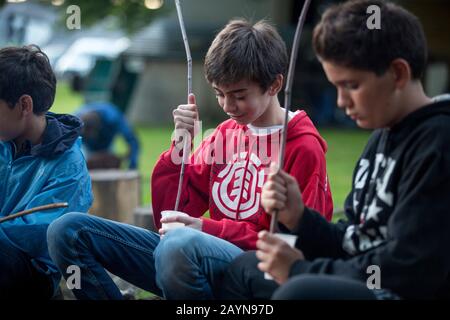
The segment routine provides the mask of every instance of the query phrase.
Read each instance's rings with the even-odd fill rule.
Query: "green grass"
[[[350,129],[346,130],[340,129],[319,129],[320,133],[327,142],[328,146],[328,151],[326,155],[327,163],[327,167],[335,208],[342,208],[346,197],[351,188],[351,180],[354,167],[367,141],[370,134],[369,132],[356,129]]]
[[[345,198],[349,191],[351,186],[351,179],[354,166],[362,150],[368,139],[369,132],[355,129],[333,129],[326,128],[318,130],[328,143],[327,162],[327,168],[331,186],[335,208],[342,208]],[[136,127],[135,130],[140,141],[141,149],[139,160],[139,169],[142,179],[142,194],[143,204],[151,204],[150,187],[150,179],[153,168],[160,154],[170,146],[170,137],[172,130],[171,126],[165,127]],[[79,106],[83,103],[81,96],[72,92],[66,83],[58,84],[56,99],[52,111],[58,113],[71,113]],[[117,138],[115,146],[118,153],[125,153],[127,147],[122,139]]]
[[[83,99],[81,95],[72,91],[67,83],[63,82],[58,82],[57,87],[55,99],[53,106],[51,109],[52,112],[59,113],[68,113],[68,114],[72,113],[83,103]]]

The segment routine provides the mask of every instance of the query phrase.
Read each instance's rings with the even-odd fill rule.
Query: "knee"
[[[87,218],[87,214],[83,213],[71,212],[64,215],[53,221],[49,226],[47,230],[47,237],[48,249],[51,257],[52,257],[65,248],[71,245],[70,240],[74,238],[76,233],[81,227],[86,225],[84,220]]]
[[[275,291],[272,297],[273,300],[324,300],[339,298],[330,293],[330,289],[336,289],[333,282],[330,282],[329,277],[325,276],[305,274],[296,276],[290,279]]]
[[[182,263],[189,257],[191,257],[196,248],[201,241],[202,233],[191,228],[178,228],[170,231],[164,235],[157,247],[154,254],[156,263],[164,264],[163,269]]]
[[[237,273],[241,274],[246,273],[252,271],[257,268],[257,265],[259,261],[256,256],[256,252],[254,251],[247,251],[238,256],[237,258],[233,260],[227,270],[227,273]]]
[[[169,279],[173,277],[174,273],[179,274],[183,274],[183,271],[187,271],[195,264],[200,261],[200,257],[196,254],[198,246],[201,246],[202,237],[202,233],[191,228],[180,228],[172,230],[165,234],[156,248],[154,254],[155,262],[155,266],[160,280]]]
[[[243,253],[234,259],[230,264],[226,270],[218,294],[221,299],[229,300],[240,299],[246,299],[253,298],[253,295],[251,291],[251,282],[257,280],[260,272],[258,268],[257,269],[258,260],[254,251],[250,251]]]

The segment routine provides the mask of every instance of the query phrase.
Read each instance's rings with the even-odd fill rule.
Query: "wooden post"
[[[91,170],[90,174],[92,182],[92,188],[94,196],[94,202],[89,212],[92,214],[109,219],[127,223],[133,223],[133,215],[135,208],[140,206],[141,201],[140,178],[138,171],[126,171],[111,169],[113,170]]]
[[[139,207],[135,208],[133,216],[134,218],[133,224],[136,226],[146,229],[151,231],[158,232],[158,229],[156,227],[154,223],[153,216],[153,211],[151,206],[147,206],[143,207]]]

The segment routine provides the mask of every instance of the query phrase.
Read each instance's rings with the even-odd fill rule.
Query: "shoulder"
[[[304,163],[320,163],[325,161],[325,155],[326,145],[323,139],[313,134],[303,134],[295,139],[287,142],[286,147],[286,158],[297,159],[296,161],[300,161]]]
[[[437,149],[441,152],[449,153],[450,151],[448,147],[450,144],[450,114],[441,114],[425,119],[419,123],[408,133],[411,142],[411,146],[421,147],[428,149],[433,147]]]
[[[54,164],[54,169],[60,171],[64,170],[68,170],[69,172],[73,170],[78,171],[86,171],[87,173],[86,161],[83,154],[81,150],[81,138],[78,138],[71,147],[61,154],[52,159],[52,163]]]

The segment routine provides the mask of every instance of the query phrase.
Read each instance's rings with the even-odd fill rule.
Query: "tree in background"
[[[121,28],[127,32],[132,33],[145,26],[153,19],[157,16],[174,10],[169,4],[172,1],[156,0],[69,0],[15,0],[15,2],[23,2],[27,1],[36,3],[53,5],[61,11],[61,18],[67,17],[66,9],[71,5],[76,5],[80,7],[81,11],[81,20],[83,26],[90,26],[103,19],[109,16],[116,16]],[[0,8],[10,1],[5,0],[0,0]]]

